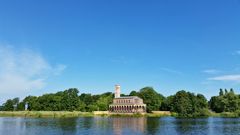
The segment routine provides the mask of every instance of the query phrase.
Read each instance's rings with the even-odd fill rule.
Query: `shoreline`
[[[139,114],[133,114],[113,113],[109,113],[106,111],[87,112],[83,112],[75,111],[72,112],[68,111],[0,111],[0,117],[23,117],[42,118],[62,118],[81,117],[174,117],[178,118],[176,113],[168,112],[158,112]],[[212,113],[208,116],[204,118],[210,117],[230,118],[240,118],[236,113],[225,112],[223,113]],[[204,117],[194,117],[197,118],[202,118]],[[186,117],[189,118],[193,118],[191,117]]]
[[[170,113],[155,113],[133,114],[127,113],[129,114],[119,113],[109,113],[106,111],[87,112],[83,112],[75,111],[72,112],[68,111],[0,111],[0,117],[29,117],[42,118],[46,117],[47,118],[62,118],[79,117],[93,117],[97,116],[104,117],[164,117],[171,116],[173,115],[169,112]]]

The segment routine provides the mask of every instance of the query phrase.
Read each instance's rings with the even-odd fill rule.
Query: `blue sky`
[[[137,90],[146,86],[152,86],[160,93],[166,96],[173,94],[177,91],[183,89],[197,93],[201,93],[208,97],[218,94],[219,88],[235,88],[236,92],[240,93],[240,14],[240,0],[201,0],[197,1],[189,0],[164,0],[160,1],[132,0],[111,0],[107,1],[79,0],[43,0],[39,1],[25,0],[1,0],[0,6],[0,101],[17,96],[22,97],[29,95],[39,95],[66,89],[72,87],[79,88],[80,92],[91,93],[95,94],[113,90],[115,84],[121,84],[122,92],[127,94],[132,90]]]

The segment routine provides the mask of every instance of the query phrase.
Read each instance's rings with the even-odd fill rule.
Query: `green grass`
[[[0,117],[30,117],[41,118],[48,117],[57,118],[74,117],[92,117],[96,116],[105,117],[160,117],[169,116],[171,115],[157,114],[150,113],[142,114],[139,113],[135,114],[96,114],[89,112],[83,112],[75,111],[71,112],[67,111],[0,111]]]
[[[227,112],[217,113],[211,112],[210,116],[213,117],[217,117],[230,118],[239,118],[240,116],[240,114],[237,112]]]
[[[86,117],[95,116],[92,113],[88,112],[81,112],[73,111],[75,112],[61,111],[12,111],[14,112],[8,111],[1,111],[0,114],[1,117],[40,117],[38,118],[45,117],[52,117],[56,118],[61,117]]]
[[[96,116],[105,117],[165,117],[167,116],[178,117],[178,114],[173,112],[168,114],[154,113],[138,114],[95,114],[90,112],[86,112],[72,111],[74,112],[66,111],[0,111],[0,117],[30,117],[41,118],[48,117],[55,118],[59,118],[78,117],[92,117]],[[218,113],[210,112],[209,117],[218,117],[235,118],[240,117],[240,111],[236,112],[228,112]]]

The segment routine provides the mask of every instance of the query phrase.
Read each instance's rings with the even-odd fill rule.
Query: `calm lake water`
[[[57,119],[49,118],[18,118],[4,117],[0,117],[0,135],[82,135],[86,134],[99,135],[112,135],[110,134],[118,135],[125,134],[123,135],[137,134],[141,135],[142,134],[146,135],[148,134],[171,135],[222,135],[240,135],[240,119],[234,118],[215,118],[193,119],[177,119],[172,117],[156,118],[146,118],[142,117],[140,118],[114,117],[110,118],[100,117],[76,118],[61,118]]]

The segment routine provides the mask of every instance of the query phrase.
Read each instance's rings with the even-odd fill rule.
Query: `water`
[[[129,118],[123,117],[119,118],[115,117],[111,118],[101,117],[75,118],[60,118],[56,119],[50,118],[18,118],[4,117],[0,117],[0,135],[82,135],[86,134],[97,135],[112,135],[110,134],[119,135],[123,134],[129,135],[134,134],[145,135],[149,134],[170,135],[221,135],[240,135],[240,119],[236,118],[214,118],[192,119],[177,119],[172,117],[158,118]]]

